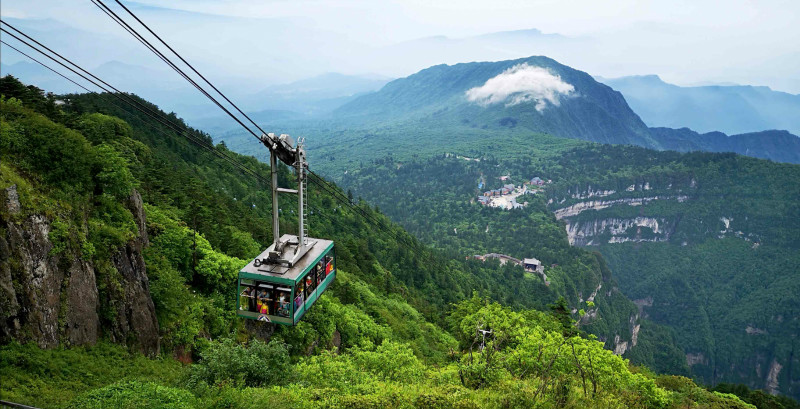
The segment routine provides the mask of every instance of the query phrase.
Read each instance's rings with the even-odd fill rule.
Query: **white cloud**
[[[574,92],[574,87],[570,84],[562,81],[560,77],[553,74],[547,69],[522,63],[514,66],[500,74],[490,79],[482,87],[475,87],[465,92],[468,100],[483,106],[505,102],[507,107],[530,101],[535,101],[535,109],[540,112],[546,108],[548,102],[555,106],[560,106],[560,95],[569,95]]]

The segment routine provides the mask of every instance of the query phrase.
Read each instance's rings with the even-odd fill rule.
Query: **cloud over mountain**
[[[526,63],[520,63],[489,79],[483,86],[473,88],[466,91],[466,96],[468,100],[483,106],[505,102],[507,107],[530,101],[536,101],[535,109],[540,112],[546,108],[548,102],[555,106],[560,106],[560,95],[570,95],[575,89],[572,85],[561,80],[560,76],[555,75],[545,68],[530,65]]]

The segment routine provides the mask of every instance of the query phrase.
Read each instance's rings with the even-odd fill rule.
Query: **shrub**
[[[294,370],[290,362],[287,346],[281,342],[274,340],[268,343],[254,340],[247,346],[237,344],[233,339],[225,339],[221,341],[211,343],[201,354],[202,360],[193,367],[189,378],[190,384],[196,385],[200,383],[205,383],[215,385],[230,383],[236,385],[255,386],[278,385],[287,383],[294,378]]]

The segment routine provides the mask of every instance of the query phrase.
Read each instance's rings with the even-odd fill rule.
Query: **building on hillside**
[[[545,182],[540,178],[538,177],[533,177],[535,178],[531,179],[531,184],[534,185],[540,186],[544,185]]]
[[[505,184],[503,187],[512,191],[514,190],[515,186],[512,184]]]
[[[486,205],[488,204],[490,200],[489,197],[485,196],[479,196],[478,199],[479,203],[483,204],[481,205]]]
[[[523,261],[523,268],[527,271],[540,273],[544,271],[543,265],[538,259],[534,258],[524,258]]]
[[[491,191],[487,191],[483,193],[483,196],[488,197],[488,196],[492,196],[492,192]]]
[[[522,261],[513,257],[504,254],[496,253],[489,253],[482,256],[483,261],[490,258],[495,258],[499,260],[501,265],[505,264],[510,261],[512,264],[521,265]]]

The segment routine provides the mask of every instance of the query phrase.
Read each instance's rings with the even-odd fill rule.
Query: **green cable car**
[[[239,273],[237,313],[241,317],[285,325],[296,325],[304,315],[335,278],[336,272],[336,263],[334,245],[332,241],[320,239],[311,239],[316,243],[291,267],[281,264],[273,264],[262,262],[274,248],[274,244],[259,256],[244,267]],[[283,235],[282,240],[291,242],[297,236]]]
[[[336,261],[333,241],[307,237],[307,202],[305,184],[308,170],[302,140],[294,146],[288,135],[276,136],[270,133],[259,138],[270,150],[273,232],[274,243],[243,268],[238,274],[237,299],[237,316],[284,325],[296,325],[304,315],[336,277]],[[280,234],[278,193],[297,195],[298,235]],[[295,168],[297,179],[297,190],[278,187],[277,159]]]

